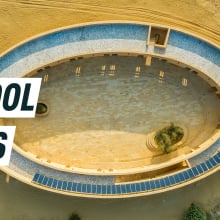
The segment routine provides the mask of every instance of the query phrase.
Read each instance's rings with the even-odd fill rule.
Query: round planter
[[[155,140],[155,138],[156,132],[152,132],[148,134],[147,133],[146,141],[146,145],[150,151],[161,151],[161,150],[157,144]],[[181,125],[181,126],[178,125],[178,127],[180,127],[183,129],[184,133],[184,135],[180,141],[175,144],[171,146],[170,145],[171,151],[169,152],[173,151],[177,150],[176,149],[184,144],[186,140],[188,132],[186,127]]]

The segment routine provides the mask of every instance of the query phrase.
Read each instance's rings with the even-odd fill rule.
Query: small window
[[[182,80],[182,84],[183,86],[187,86],[188,82],[186,78],[183,78]]]
[[[46,83],[48,82],[49,75],[47,74],[45,74],[43,78],[43,82]]]
[[[136,68],[136,72],[140,72],[140,66],[137,66]]]
[[[76,72],[76,76],[80,76],[81,71],[81,67],[79,65],[77,68],[76,66],[75,74]]]
[[[110,65],[110,70],[115,70],[115,65]]]
[[[110,65],[110,69],[109,76],[114,76],[115,75],[115,71],[116,67],[115,65]]]
[[[164,76],[164,72],[162,71],[161,70],[159,75],[162,79]]]

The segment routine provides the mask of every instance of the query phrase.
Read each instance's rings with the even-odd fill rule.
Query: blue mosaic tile
[[[82,192],[82,184],[81,183],[77,183],[76,191],[78,192]]]
[[[112,194],[117,194],[116,187],[116,185],[112,185],[112,192],[111,190]]]
[[[97,185],[97,194],[102,194],[102,189],[101,185]]]
[[[62,188],[62,190],[66,190],[67,188],[67,182],[65,181],[63,181]]]
[[[19,172],[20,172],[21,169],[25,174],[27,178],[32,178],[34,172],[35,173],[39,173],[39,170],[43,173],[42,178],[44,175],[48,177],[49,176],[53,178],[54,179],[62,179],[62,181],[73,182],[78,182],[88,184],[88,183],[93,184],[98,184],[102,185],[107,184],[114,184],[115,180],[115,176],[99,176],[78,174],[59,171],[60,170],[55,170],[41,165],[33,162],[34,161],[29,160],[16,152],[12,150],[10,163],[13,164],[13,170]]]
[[[111,185],[107,185],[107,194],[112,194],[112,186]]]
[[[133,183],[130,185],[131,189],[132,192],[136,192],[136,187],[135,183]]]
[[[145,182],[141,182],[140,185],[141,191],[145,191],[146,189],[146,187]]]
[[[179,183],[181,181],[179,176],[180,175],[176,174],[174,175],[173,176],[174,180],[175,178],[175,183]]]
[[[186,180],[190,179],[190,175],[188,174],[188,170],[183,172],[182,173],[185,179]]]
[[[201,168],[202,166],[203,171],[207,171],[208,169],[205,163],[200,164]]]
[[[196,166],[196,167],[199,173],[202,174],[204,172],[201,166],[199,165]]]
[[[44,175],[40,175],[38,179],[38,183],[41,184],[42,184],[44,177]]]
[[[217,162],[215,163],[220,163],[220,156],[219,156],[217,154],[212,158]]]
[[[163,178],[166,186],[170,186],[171,185],[170,181],[168,177],[164,177],[166,178]]]
[[[147,181],[145,182],[146,190],[150,190],[151,188],[150,187],[150,183],[151,182]]]
[[[47,184],[48,187],[51,187],[53,182],[53,178],[49,178]]]
[[[62,189],[62,185],[63,181],[59,180],[58,179],[57,188],[59,190],[61,190]]]
[[[70,191],[72,190],[72,182],[68,182],[67,186],[67,190]]]
[[[160,184],[161,187],[165,187],[165,185],[164,178],[161,178],[160,180],[159,178]]]
[[[91,25],[82,27],[74,28],[70,28],[65,30],[61,30],[39,37],[28,42],[22,45],[21,45],[2,57],[1,56],[0,68],[0,72],[12,64],[25,57],[32,54],[46,49],[65,44],[77,42],[82,41],[94,40],[103,39],[130,39],[137,40],[146,41],[146,37],[148,32],[148,26],[135,24],[100,24],[98,25]]]
[[[92,192],[92,188],[91,184],[87,184],[87,193],[91,193]]]
[[[127,192],[127,187],[126,186],[128,185],[122,184],[121,186],[121,190],[122,194],[126,194]]]
[[[119,185],[116,185],[116,190],[117,194],[121,194],[122,192],[121,188],[121,184],[117,184]]]
[[[72,190],[70,190],[76,192],[77,190],[77,183],[73,182],[72,185]]]
[[[48,181],[48,177],[45,176],[42,183],[44,185],[46,185]]]
[[[126,191],[127,193],[131,193],[132,192],[131,188],[131,184],[127,184],[125,185],[126,187]]]
[[[155,180],[151,180],[150,182],[149,180],[150,185],[150,189],[153,190],[156,188],[154,181]]]
[[[189,168],[188,173],[189,177],[192,178],[194,177],[194,174],[192,170],[190,169]]]
[[[214,166],[213,167],[217,165],[217,162],[212,158],[209,159],[210,163]]]
[[[220,151],[214,156],[217,156],[220,160]]]
[[[135,183],[136,187],[136,192],[140,192],[141,190],[141,188],[140,183],[136,182],[138,183]]]
[[[40,176],[40,174],[36,173],[34,176],[32,181],[37,182],[37,181]]]
[[[219,66],[220,66],[220,54],[219,49],[199,39],[189,35],[176,31],[172,30],[170,33],[168,41],[168,44],[181,48],[185,50],[190,51],[197,54],[202,57],[203,57],[215,64]]]
[[[192,167],[196,165],[200,164],[205,161],[208,160],[209,160],[210,156],[214,154],[219,148],[220,150],[220,137],[216,142],[212,144],[209,148],[203,151],[197,155],[192,158],[189,159],[189,163],[190,163]]]
[[[102,194],[107,194],[107,186],[106,185],[102,185]]]
[[[52,184],[52,188],[56,189],[57,188],[58,180],[54,179]]]
[[[194,175],[195,176],[199,175],[199,173],[196,167],[192,167],[191,169]]]
[[[170,176],[167,178],[169,178],[171,185],[172,185],[176,183],[174,176]]]
[[[161,188],[160,182],[158,178],[156,181],[155,179],[155,184],[156,188]]]
[[[87,193],[87,185],[85,184],[80,184],[82,185],[82,189],[81,189],[83,193]]]
[[[177,174],[177,175],[179,178],[180,182],[186,181],[185,180],[185,178],[183,174],[181,173]]]

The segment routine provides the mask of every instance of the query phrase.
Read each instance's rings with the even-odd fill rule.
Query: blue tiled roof
[[[157,190],[173,186],[185,182],[194,178],[214,168],[220,164],[220,152],[215,154],[215,155],[204,162],[193,167],[178,173],[157,179],[148,180],[143,182],[130,183],[114,184],[108,185],[110,184],[89,184],[66,181],[49,178],[42,174],[36,173],[33,177],[32,182],[46,187],[50,187],[56,190],[56,189],[70,192],[79,193],[91,194],[98,195],[121,195],[135,193],[140,193]]]
[[[25,57],[32,54],[46,49],[65,44],[83,41],[103,39],[128,39],[132,40],[132,39],[145,41],[147,36],[148,30],[147,26],[142,25],[130,24],[101,24],[99,25],[93,25],[57,31],[43,36],[39,37],[19,46],[2,57],[0,61],[0,72],[12,64]]]
[[[220,66],[220,54],[219,49],[207,43],[206,42],[194,37],[181,32],[176,31],[172,30],[169,37],[168,44],[181,48],[185,50],[190,51],[197,54],[202,57],[203,57],[215,64],[219,66]]]

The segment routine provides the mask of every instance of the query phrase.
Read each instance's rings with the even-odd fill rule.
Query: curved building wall
[[[166,48],[159,48],[152,46],[147,46],[146,42],[148,34],[149,26],[141,24],[93,24],[81,27],[74,27],[63,30],[56,31],[46,35],[41,36],[17,47],[1,57],[0,67],[1,77],[20,77],[40,67],[69,57],[105,52],[125,52],[157,55],[170,58],[189,65],[203,72],[219,84],[220,82],[220,77],[218,73],[220,72],[220,56],[219,49],[198,38],[173,30],[170,31],[170,35],[168,39],[168,43]]]

